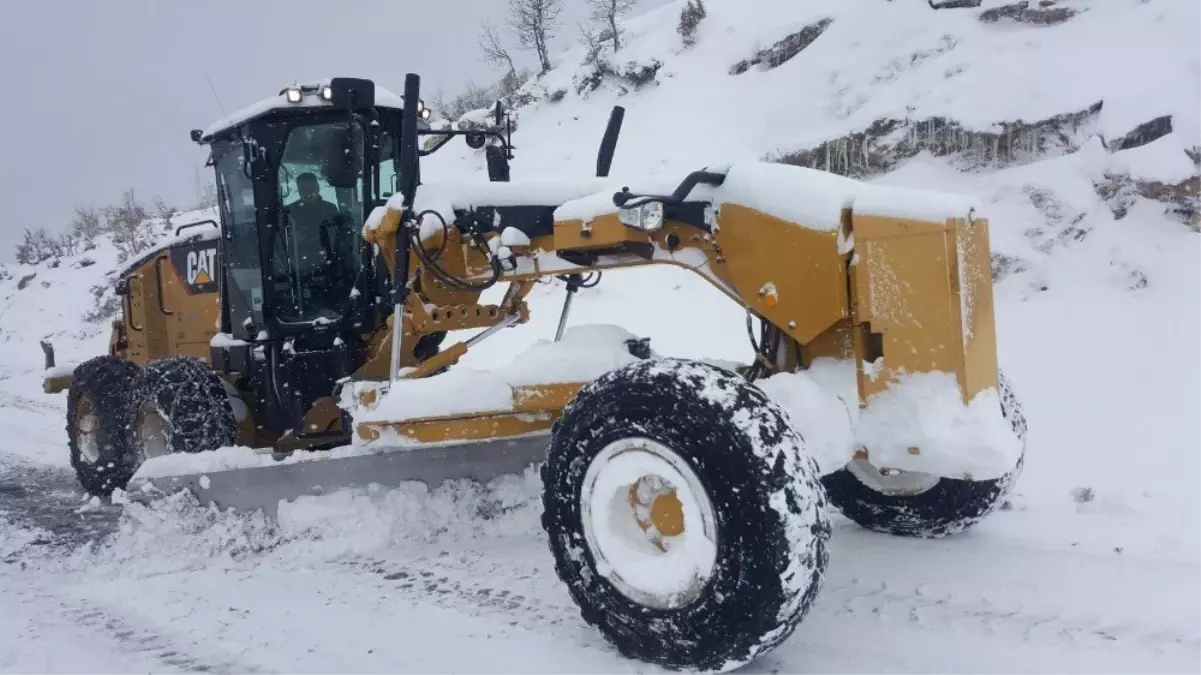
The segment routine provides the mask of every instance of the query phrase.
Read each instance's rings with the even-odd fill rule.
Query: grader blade
[[[344,489],[366,489],[374,485],[388,490],[407,482],[422,482],[432,490],[445,482],[465,479],[484,484],[505,476],[519,476],[545,459],[549,437],[544,434],[529,436],[396,450],[359,455],[164,477],[135,478],[128,488],[131,501],[147,502],[184,490],[191,491],[202,505],[214,505],[220,509],[252,512],[260,509],[272,519],[277,515],[280,502],[289,502],[302,497],[326,495]]]

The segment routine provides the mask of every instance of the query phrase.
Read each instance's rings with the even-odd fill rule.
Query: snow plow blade
[[[346,457],[336,457],[173,476],[134,478],[128,489],[129,500],[144,503],[184,490],[191,491],[202,505],[212,504],[222,510],[252,511],[261,510],[269,517],[277,516],[279,504],[307,496],[320,496],[346,489],[367,489],[374,485],[388,490],[408,482],[422,482],[432,490],[447,481],[469,480],[484,484],[505,476],[519,476],[545,460],[549,438],[545,433],[533,436],[390,450]]]

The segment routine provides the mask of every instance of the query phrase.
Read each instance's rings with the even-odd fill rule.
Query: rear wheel
[[[542,466],[544,523],[559,578],[566,584],[585,621],[597,628],[625,656],[673,669],[728,671],[759,657],[786,639],[806,614],[817,593],[828,561],[827,544],[830,531],[816,465],[780,409],[758,388],[733,373],[706,364],[668,359],[639,361],[609,373],[584,387],[556,424],[547,462]]]
[[[237,438],[237,422],[223,382],[202,359],[188,356],[177,356],[150,363],[145,369],[145,395],[138,409],[136,425],[147,457],[173,453],[195,453],[235,445]]]
[[[959,533],[973,526],[994,511],[1011,490],[1022,469],[1026,434],[1026,422],[1022,408],[1006,378],[1001,374],[999,386],[1002,412],[1023,444],[1023,455],[1013,470],[997,479],[972,481],[946,478],[923,473],[882,470],[864,459],[854,459],[845,467],[826,476],[822,480],[831,501],[846,517],[867,529],[902,536],[936,538]]]
[[[71,464],[82,487],[90,495],[108,497],[115,489],[124,489],[142,461],[142,451],[134,426],[143,374],[139,366],[118,357],[105,355],[88,360],[76,367],[73,373],[67,404],[67,430]]]

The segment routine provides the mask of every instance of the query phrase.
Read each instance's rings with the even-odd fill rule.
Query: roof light
[[[298,87],[287,87],[285,91],[286,100],[290,103],[300,103],[302,99],[302,90]]]
[[[333,93],[332,86],[328,85],[324,85],[320,87],[320,97],[324,100],[328,101],[332,101],[333,97]]]
[[[431,109],[427,108],[421,108],[419,115],[420,119],[428,121],[431,116]]]

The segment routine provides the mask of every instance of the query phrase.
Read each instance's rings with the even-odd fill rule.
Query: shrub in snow
[[[701,20],[705,18],[707,13],[703,4],[703,0],[688,0],[681,12],[677,32],[682,36],[685,47],[690,47],[695,44],[695,31]]]
[[[1116,219],[1124,218],[1138,197],[1159,202],[1165,205],[1165,213],[1184,223],[1196,231],[1201,231],[1201,176],[1195,175],[1175,183],[1134,179],[1127,173],[1105,172],[1103,180],[1094,182],[1094,187],[1099,197],[1104,200]]]
[[[993,252],[991,256],[991,275],[994,282],[999,281],[1007,276],[1020,273],[1027,269],[1027,265],[1025,261],[1018,257],[998,252]]]
[[[150,248],[156,242],[156,236],[146,208],[135,199],[134,189],[126,190],[120,205],[108,207],[104,210],[105,228],[118,252],[118,261],[123,262]]]
[[[637,90],[657,82],[656,77],[663,64],[658,59],[652,59],[650,63],[627,62],[624,66],[615,67],[608,60],[599,59],[590,67],[575,76],[574,82],[577,93],[582,95],[598,88],[606,81],[612,81],[617,85],[621,94],[625,94],[631,89]]]
[[[121,309],[121,301],[114,288],[108,284],[96,284],[90,290],[94,298],[93,307],[82,316],[85,321],[97,323],[107,320],[116,314]]]
[[[1054,6],[1053,0],[1040,0],[1038,8],[1031,8],[1028,0],[987,10],[980,14],[980,20],[987,23],[995,23],[1003,20],[1040,25],[1053,25],[1063,23],[1080,11],[1069,7]]]
[[[15,257],[18,263],[31,265],[67,255],[73,255],[78,252],[81,242],[79,236],[72,232],[65,233],[58,236],[51,235],[44,227],[33,230],[26,228],[21,242],[16,246]]]
[[[824,18],[819,21],[805,27],[800,31],[789,35],[774,44],[769,48],[757,51],[755,55],[749,59],[741,61],[730,68],[730,75],[742,74],[749,70],[752,66],[761,65],[763,70],[772,69],[790,60],[814,42],[826,29],[833,21],[829,18]]]

